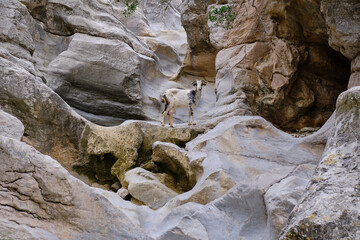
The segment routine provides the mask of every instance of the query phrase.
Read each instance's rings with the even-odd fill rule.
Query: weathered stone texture
[[[321,161],[308,187],[306,192],[301,201],[291,214],[289,225],[285,230],[282,239],[359,239],[360,228],[358,223],[360,215],[359,212],[359,157],[360,150],[359,143],[360,135],[359,122],[360,88],[355,87],[339,95],[337,103],[335,131],[328,141]]]

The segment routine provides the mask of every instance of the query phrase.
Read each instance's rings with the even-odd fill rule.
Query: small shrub
[[[213,6],[211,10],[209,13],[209,19],[210,21],[215,23],[215,25],[222,25],[226,30],[233,28],[232,24],[236,18],[236,12],[232,12],[231,9],[232,9],[231,6],[227,5],[225,5],[218,8],[214,7]]]

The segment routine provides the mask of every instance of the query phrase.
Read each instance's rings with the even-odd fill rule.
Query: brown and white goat
[[[198,104],[200,100],[201,96],[202,86],[206,86],[206,82],[202,80],[198,80],[191,83],[197,88],[193,89],[186,89],[172,88],[167,90],[161,97],[161,101],[165,104],[164,109],[161,115],[161,123],[164,127],[164,118],[167,114],[168,121],[170,126],[173,127],[171,120],[171,113],[175,112],[175,108],[188,107],[189,110],[188,125],[196,125],[193,119],[193,110]]]

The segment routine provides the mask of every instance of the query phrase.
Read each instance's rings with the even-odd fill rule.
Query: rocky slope
[[[359,4],[355,0],[289,1],[175,1],[166,12],[152,0],[142,1],[135,13],[127,19],[122,14],[124,7],[121,2],[102,0],[59,1],[55,0],[27,1],[0,0],[0,238],[5,239],[263,239],[358,239],[360,230],[358,222],[359,96],[359,12]],[[174,128],[161,127],[158,120],[161,109],[158,95],[169,86],[188,87],[196,77],[213,81],[207,86],[195,117],[199,125],[190,127],[185,124],[176,124]],[[229,3],[237,16],[232,28],[226,31],[208,20],[208,11]],[[296,138],[278,129],[274,125],[287,129],[319,126],[327,120],[322,128],[308,137]],[[178,123],[186,118],[185,111],[175,114]],[[335,98],[348,87],[337,100],[335,113],[329,118],[335,107]]]

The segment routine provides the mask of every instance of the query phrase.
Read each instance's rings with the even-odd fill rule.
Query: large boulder
[[[360,14],[358,10],[358,2],[355,0],[346,0],[342,1],[336,0],[321,0],[321,10],[324,14],[324,15],[329,36],[329,45],[337,51],[341,52],[346,57],[351,60],[358,56],[360,53],[360,40],[359,42],[360,34]]]
[[[92,36],[77,33],[73,35],[72,39],[67,49],[55,58],[49,65],[47,69],[47,84],[55,91],[69,104],[74,108],[79,110],[79,113],[93,122],[108,125],[115,125],[120,123],[127,119],[142,119],[146,118],[145,114],[142,108],[141,93],[141,55],[137,54],[128,44],[118,40]]]
[[[73,159],[71,167],[83,176],[87,177],[90,183],[95,181],[103,184],[120,181],[121,184],[126,187],[127,185],[124,178],[126,172],[141,165],[146,164],[151,160],[153,150],[152,147],[156,141],[166,142],[183,146],[197,136],[196,129],[186,127],[176,128],[165,128],[158,124],[141,121],[126,121],[122,125],[111,127],[103,127],[91,124],[87,124],[82,133],[78,146],[79,156],[77,159]],[[194,183],[192,176],[184,177],[187,185],[190,178],[193,185]]]
[[[0,136],[0,215],[0,229],[2,229],[0,236],[5,239],[115,239],[119,238],[134,239],[149,239],[143,231],[137,228],[135,224],[120,210],[116,206],[121,200],[116,193],[105,192],[88,186],[79,180],[73,177],[56,161],[48,156],[43,155],[30,146],[15,139]]]
[[[176,145],[170,143],[156,142],[153,145],[153,152],[151,160],[159,168],[171,177],[170,185],[179,191],[184,192],[189,190],[195,185],[196,181],[196,176],[198,169],[191,165],[189,160],[187,156],[187,152]]]
[[[360,69],[359,65],[360,43],[360,33],[359,35],[360,23],[359,25],[360,14],[357,10],[358,6],[358,2],[350,0],[342,1],[336,1],[323,0],[321,3],[321,10],[324,14],[327,28],[329,36],[329,45],[334,49],[342,53],[347,58],[352,61],[351,68],[352,73],[349,80],[348,87],[349,88],[360,85]]]
[[[359,139],[359,126],[360,87],[354,87],[340,95],[337,102],[335,131],[328,141],[321,162],[317,167],[316,172],[306,190],[307,190],[302,199],[292,212],[289,223],[284,232],[282,239],[359,239],[360,227],[358,223],[360,217],[358,204],[359,192],[359,166],[358,162],[360,150]]]
[[[125,179],[127,186],[128,190],[132,197],[139,201],[140,201],[148,206],[153,209],[157,209],[161,207],[166,204],[169,200],[178,195],[175,191],[162,184],[158,176],[142,168],[136,168],[129,171],[125,174]]]

